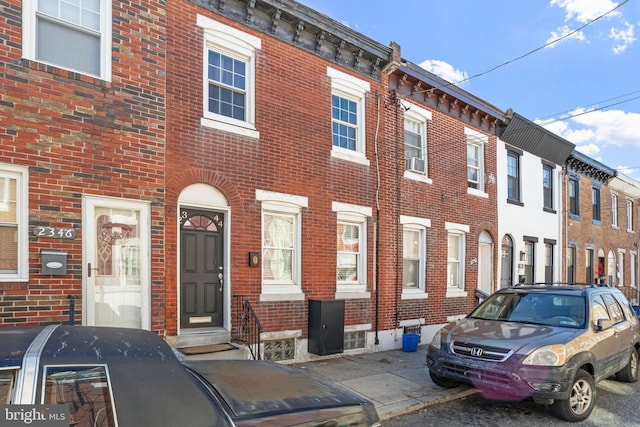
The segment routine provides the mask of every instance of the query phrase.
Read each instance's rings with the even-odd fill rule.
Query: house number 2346
[[[39,226],[33,228],[33,232],[34,236],[42,238],[54,238],[69,239],[73,239],[77,237],[77,231],[72,228],[50,227],[45,227]]]

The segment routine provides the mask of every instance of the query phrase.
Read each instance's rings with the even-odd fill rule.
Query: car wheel
[[[578,370],[572,384],[569,399],[557,400],[550,406],[550,410],[553,415],[559,418],[572,422],[581,421],[587,419],[594,408],[596,391],[595,384],[592,376],[587,372],[583,370]]]
[[[457,382],[452,380],[446,379],[434,373],[430,370],[429,373],[432,380],[436,385],[447,388],[452,388],[461,385]]]
[[[638,351],[634,348],[632,348],[628,363],[623,369],[616,373],[616,379],[623,382],[634,383],[638,381],[638,362],[639,358]]]

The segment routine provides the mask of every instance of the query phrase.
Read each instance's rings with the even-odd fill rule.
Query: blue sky
[[[384,45],[393,41],[401,45],[402,57],[448,80],[503,110],[511,109],[576,144],[579,151],[640,181],[640,27],[640,0],[487,0],[398,0],[394,2],[378,0],[299,0],[304,4]]]

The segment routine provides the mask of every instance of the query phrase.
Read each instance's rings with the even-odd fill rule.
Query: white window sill
[[[293,293],[264,293],[264,292],[260,294],[260,302],[266,302],[289,301],[305,301],[305,294],[301,292]]]
[[[447,289],[445,297],[448,298],[467,297],[468,295],[469,294],[465,291],[456,289]]]
[[[258,131],[254,128],[247,125],[246,127],[220,121],[204,117],[201,117],[201,126],[219,130],[227,132],[233,133],[255,139],[259,139],[260,135]]]
[[[471,188],[467,188],[467,192],[470,196],[471,195],[484,198],[488,198],[489,196],[486,192],[479,190]]]
[[[411,180],[420,182],[428,184],[432,184],[432,179],[427,176],[424,174],[417,173],[407,170],[405,170],[404,174],[404,178]]]
[[[425,292],[421,290],[415,290],[411,289],[413,290],[403,290],[401,297],[402,300],[411,300],[428,299],[428,293]]]
[[[370,161],[361,153],[356,152],[348,150],[338,149],[334,147],[331,152],[332,157],[352,162],[367,166],[370,166]]]
[[[335,299],[339,300],[362,299],[371,299],[371,293],[364,291],[360,292],[354,291],[343,291],[337,290],[334,296]]]

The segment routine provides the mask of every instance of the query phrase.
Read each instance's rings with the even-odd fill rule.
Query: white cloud
[[[420,67],[456,85],[460,82],[464,83],[469,77],[468,73],[464,71],[455,68],[451,65],[443,61],[439,60],[426,60],[419,64]]]
[[[548,44],[561,38],[563,38],[560,42],[571,40],[575,40],[584,41],[586,40],[584,33],[581,31],[576,32],[568,36],[569,32],[574,31],[565,24],[556,31],[552,31],[549,38],[547,39],[546,44]],[[559,43],[553,43],[546,47],[550,48],[554,47]]]
[[[617,54],[624,52],[636,39],[633,25],[625,21],[623,23],[626,29],[617,29],[612,27],[610,30],[609,35],[610,38],[617,42],[613,49],[614,53]]]
[[[621,110],[591,111],[581,108],[570,112],[565,120],[552,122],[545,125],[543,121],[536,121],[541,126],[575,144],[578,151],[619,170],[635,179],[640,179],[640,113],[626,112]]]
[[[565,14],[564,20],[565,25],[559,28],[555,31],[551,31],[547,43],[549,43],[562,37],[562,43],[571,40],[587,41],[584,31],[579,31],[574,34],[567,36],[572,30],[590,22],[600,17],[615,21],[614,26],[611,27],[608,34],[608,38],[614,42],[613,51],[616,55],[623,52],[636,41],[634,26],[623,19],[621,9],[612,10],[621,3],[610,0],[550,0],[550,5],[559,7],[564,10]],[[547,47],[554,47],[558,43],[554,43]]]
[[[557,6],[565,10],[565,22],[574,20],[582,24],[586,23],[602,15],[615,8],[618,3],[610,0],[550,0],[550,6]],[[607,16],[611,17],[620,15],[620,11],[616,10]]]

